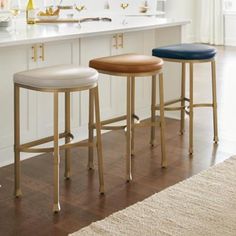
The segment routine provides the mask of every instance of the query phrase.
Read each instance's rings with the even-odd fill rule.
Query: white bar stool
[[[100,193],[104,193],[103,162],[101,135],[101,129],[99,103],[98,84],[98,75],[97,71],[91,68],[81,67],[74,65],[59,65],[61,66],[56,66],[21,72],[14,75],[14,129],[15,133],[14,137],[15,143],[14,147],[15,153],[15,196],[19,197],[22,195],[20,183],[20,152],[35,153],[44,153],[53,152],[54,164],[54,197],[53,212],[60,212],[59,193],[59,176],[60,150],[65,150],[65,177],[70,178],[70,160],[71,156],[70,149],[74,147],[94,147],[94,142],[72,142],[73,136],[70,129],[70,93],[80,91],[89,90],[89,96],[90,112],[89,116],[93,115],[95,110],[96,123],[95,124],[97,135],[97,142],[96,142],[98,158],[98,164],[100,188],[99,189]],[[20,88],[43,92],[52,93],[54,97],[54,132],[53,136],[48,137],[22,144],[20,142]],[[60,134],[58,127],[59,122],[58,111],[58,101],[59,93],[65,93],[65,132]],[[37,146],[47,143],[53,141],[54,143],[53,147],[43,148]],[[65,144],[60,146],[59,145],[59,138],[65,138]]]

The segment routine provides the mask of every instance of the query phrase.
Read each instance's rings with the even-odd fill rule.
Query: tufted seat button
[[[213,47],[207,45],[201,44],[179,44],[177,45],[173,45],[161,47],[154,49],[153,48],[152,55],[154,56],[164,58],[180,60],[207,60],[215,57],[217,50]]]
[[[113,56],[109,57],[105,57],[91,60],[89,65],[91,67],[101,71],[108,71],[114,73],[135,73],[133,74],[141,73],[145,73],[155,71],[162,69],[163,63],[162,59],[156,57],[143,55],[135,54],[124,54],[122,55]]]
[[[37,69],[35,69],[28,71],[19,72],[14,75],[14,83],[34,88],[43,89],[70,89],[84,87],[91,87],[97,84],[98,78],[98,72],[94,69],[86,67],[82,67],[75,65],[58,65],[60,66],[55,66]]]

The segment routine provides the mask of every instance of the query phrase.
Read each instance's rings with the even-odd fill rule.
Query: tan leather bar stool
[[[126,129],[126,180],[128,181],[132,180],[131,169],[131,156],[134,151],[134,128],[140,125],[144,126],[146,125],[151,126],[151,144],[154,145],[155,135],[155,127],[160,125],[161,135],[162,163],[162,167],[166,167],[165,144],[165,138],[164,131],[165,127],[164,112],[164,100],[163,77],[162,69],[163,63],[162,59],[150,56],[141,55],[135,54],[127,54],[121,55],[94,59],[90,61],[90,67],[97,69],[101,73],[116,76],[122,76],[127,78],[127,111],[126,115],[107,120],[101,122],[102,124],[102,129],[109,130]],[[143,77],[145,76],[152,76],[152,88],[151,99],[152,103],[151,108],[151,121],[147,124],[143,123],[139,124],[134,121],[138,118],[135,114],[135,77]],[[156,122],[156,80],[158,74],[159,76],[159,85],[160,107],[160,122]],[[126,125],[122,126],[111,126],[108,124],[112,124],[126,119]],[[93,160],[92,149],[89,156],[89,166],[93,166]],[[90,125],[90,140],[93,140],[92,134],[92,130],[94,127]],[[93,123],[91,120],[90,124]]]
[[[98,75],[97,71],[91,68],[81,67],[74,65],[59,65],[61,66],[56,66],[22,72],[18,73],[14,75],[14,120],[15,140],[15,144],[14,148],[15,152],[15,193],[16,197],[20,197],[22,195],[20,183],[20,152],[35,153],[44,153],[53,152],[54,164],[54,197],[53,212],[60,212],[59,193],[59,171],[60,157],[59,150],[65,150],[65,177],[70,178],[70,160],[71,156],[70,149],[76,147],[88,147],[92,148],[97,147],[100,189],[99,187],[100,193],[104,193],[103,164],[101,137],[101,129],[99,105],[98,84]],[[54,98],[54,108],[53,112],[54,116],[54,132],[53,136],[48,137],[22,144],[20,142],[20,88],[42,92],[52,93]],[[97,136],[96,144],[94,142],[72,142],[73,138],[70,128],[70,96],[72,92],[84,91],[85,90],[89,90],[90,110],[90,116],[95,114],[93,112],[95,109],[96,122],[95,124]],[[58,103],[59,93],[65,93],[65,132],[59,134],[59,130]],[[53,142],[53,147],[42,147],[38,145],[49,143],[47,142]],[[59,145],[59,139],[65,138],[65,144],[60,146]]]
[[[152,55],[162,58],[165,61],[173,62],[182,64],[182,72],[181,93],[181,97],[175,100],[166,102],[165,105],[165,110],[169,111],[180,110],[181,112],[181,122],[180,133],[183,134],[184,133],[185,119],[185,112],[189,117],[189,154],[192,155],[193,153],[193,128],[194,108],[207,107],[213,108],[213,115],[214,137],[214,142],[218,144],[218,131],[217,108],[217,103],[216,80],[216,64],[215,57],[217,52],[215,48],[207,45],[201,44],[179,44],[175,45],[164,46],[159,48],[153,49]],[[194,103],[194,65],[198,63],[211,63],[212,83],[212,103]],[[189,65],[190,70],[190,74],[189,76],[190,80],[189,87],[189,98],[186,98],[185,92],[186,88],[186,65]],[[181,103],[181,105],[177,107],[170,107],[170,105],[178,104],[176,103]],[[187,101],[188,105],[185,105]],[[159,107],[156,108],[159,110]]]

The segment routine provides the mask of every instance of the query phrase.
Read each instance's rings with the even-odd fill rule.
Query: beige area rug
[[[169,235],[178,236],[192,236],[196,235],[209,236],[236,236],[236,156],[197,175],[150,197],[145,200],[114,214],[103,220],[93,223],[89,226],[84,228],[70,235],[77,236],[110,235],[119,236],[123,235],[132,236],[158,235],[165,236]]]

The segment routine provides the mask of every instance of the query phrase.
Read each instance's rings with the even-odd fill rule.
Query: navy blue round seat
[[[184,60],[206,60],[214,58],[217,52],[217,50],[213,47],[207,45],[201,44],[180,44],[176,45],[173,45],[161,47],[154,49],[153,48],[152,54],[157,57],[169,59]]]

